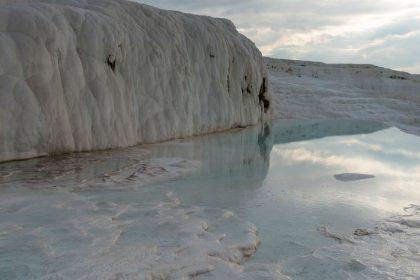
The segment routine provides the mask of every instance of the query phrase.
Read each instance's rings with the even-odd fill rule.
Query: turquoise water
[[[220,260],[201,260],[201,251],[208,253],[212,246],[223,246],[224,254],[239,243],[253,244],[255,236],[248,233],[250,222],[258,228],[259,248],[248,257],[238,262],[244,265],[279,264],[281,274],[296,279],[337,279],[388,278],[377,271],[380,265],[370,261],[361,262],[357,257],[347,257],[347,250],[334,259],[313,254],[320,248],[335,248],[341,252],[344,247],[333,247],[342,241],[324,234],[321,228],[341,236],[352,236],[356,229],[373,228],[379,223],[400,212],[410,204],[420,205],[420,138],[377,123],[340,120],[326,121],[281,121],[258,127],[112,152],[84,154],[53,159],[41,159],[11,163],[1,165],[0,214],[0,279],[115,279],[146,279],[152,272],[184,269],[192,258],[200,259],[200,264],[211,268],[200,277],[238,279],[247,273],[233,274],[220,267]],[[142,185],[139,180],[113,180],[112,185],[104,174],[115,170],[118,178],[126,166],[136,165],[137,171],[140,163],[147,171],[140,174],[160,179]],[[334,175],[349,173],[373,175],[368,180],[338,181]],[[400,275],[402,279],[419,276],[416,271],[410,268]],[[213,238],[221,234],[227,237],[213,245]],[[188,248],[189,253],[174,254],[178,248]],[[255,274],[250,279],[266,279],[263,274]],[[168,277],[179,278],[183,276],[168,273]],[[165,176],[173,171],[176,176]]]

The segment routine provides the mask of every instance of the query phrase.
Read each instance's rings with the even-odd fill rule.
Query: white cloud
[[[420,73],[420,57],[418,49],[420,42],[420,0],[401,0],[397,2],[389,0],[322,0],[318,1],[308,0],[204,0],[200,1],[192,0],[138,0],[141,2],[163,8],[227,18],[231,19],[235,23],[239,30],[253,40],[265,55],[284,58],[315,60],[336,63],[342,62],[363,63],[369,63],[396,69],[400,69]]]

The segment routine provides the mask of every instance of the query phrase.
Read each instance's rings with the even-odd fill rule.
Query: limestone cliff
[[[121,147],[213,132],[239,126],[251,125],[270,115],[271,108],[266,71],[261,54],[252,42],[238,32],[230,21],[163,10],[125,0],[0,0],[0,161],[27,158],[64,152],[85,151]]]

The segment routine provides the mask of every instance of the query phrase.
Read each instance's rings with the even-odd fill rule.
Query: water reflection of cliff
[[[263,177],[266,175],[269,165],[271,151],[274,145],[300,141],[306,141],[331,136],[361,134],[372,133],[387,127],[383,124],[372,122],[365,122],[349,120],[325,120],[323,121],[276,121],[255,127],[200,137],[159,144],[155,146],[151,145],[152,154],[156,156],[173,157],[182,157],[192,159],[201,160],[204,165],[204,172],[219,172],[224,170],[228,172],[239,171],[243,171],[245,176],[258,173]]]
[[[277,121],[272,123],[271,126],[274,133],[274,140],[275,144],[282,144],[317,139],[330,136],[338,136],[362,134],[366,134],[371,133],[388,128],[385,124],[371,121],[365,121],[345,119],[339,119],[337,120],[316,120],[282,121]]]
[[[233,175],[238,172],[242,173],[245,177],[252,177],[256,176],[264,178],[268,170],[270,158],[270,153],[273,146],[273,139],[269,124],[243,129],[230,131],[219,134],[213,134],[202,137],[193,138],[164,143],[157,145],[151,145],[150,149],[153,155],[159,157],[180,157],[193,160],[200,160],[202,163],[202,173],[211,174],[218,174],[221,176]]]
[[[0,183],[6,183],[12,184],[16,180],[42,178],[56,179],[67,175],[68,179],[93,177],[111,170],[117,170],[123,166],[135,163],[144,158],[167,158],[176,157],[194,160],[199,160],[202,164],[200,175],[207,174],[222,177],[240,177],[241,184],[254,188],[260,186],[267,174],[270,162],[270,155],[273,145],[299,141],[305,141],[328,136],[371,133],[386,127],[378,123],[347,120],[328,120],[326,121],[276,121],[258,126],[199,137],[183,139],[154,145],[140,146],[123,150],[76,154],[9,163],[0,165]]]
[[[370,133],[385,128],[384,126],[376,123],[368,123],[348,121],[309,121],[303,122],[277,121],[255,127],[197,138],[165,143],[152,147],[152,152],[155,156],[170,157],[180,157],[202,161],[203,165],[200,172],[178,181],[168,183],[163,186],[164,190],[170,189],[180,195],[186,202],[195,204],[216,206],[222,208],[235,208],[251,195],[256,195],[255,190],[261,187],[269,171],[270,163],[270,154],[274,145],[338,135]]]

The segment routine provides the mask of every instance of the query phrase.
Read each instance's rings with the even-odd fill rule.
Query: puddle
[[[420,138],[371,122],[336,120],[299,122],[281,121],[264,126],[122,150],[81,154],[0,164],[0,279],[178,279],[182,278],[245,279],[339,279],[388,278],[403,279],[419,277],[419,212],[416,205],[420,205]]]

